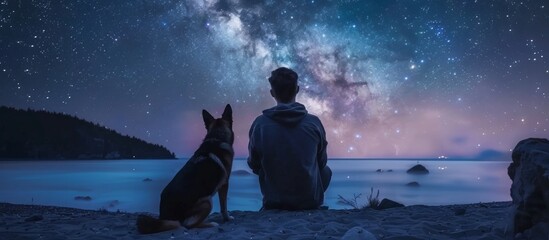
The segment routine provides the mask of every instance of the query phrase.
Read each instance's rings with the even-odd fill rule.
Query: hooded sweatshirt
[[[325,131],[319,118],[308,113],[303,104],[295,102],[287,104],[279,104],[272,108],[264,110],[262,115],[256,118],[250,129],[249,136],[249,154],[248,165],[259,178],[260,187],[263,195],[263,203],[265,208],[279,208],[291,210],[308,209],[315,209],[323,204],[324,194],[320,173],[320,169],[325,168],[327,161],[326,148],[327,144]]]

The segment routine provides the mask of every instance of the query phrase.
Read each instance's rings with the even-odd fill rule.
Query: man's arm
[[[259,174],[259,170],[261,169],[261,165],[260,160],[257,153],[249,143],[249,156],[247,161],[248,165],[253,172],[255,174]]]
[[[319,168],[322,169],[327,165],[327,145],[328,143],[326,139],[326,134],[323,126],[321,122],[319,120],[320,141],[317,154],[317,157]]]
[[[255,140],[254,136],[255,120],[251,127],[249,133],[249,145],[248,143],[249,156],[247,162],[248,165],[253,172],[255,174],[259,174],[259,170],[261,169],[261,163],[257,152],[255,148]]]

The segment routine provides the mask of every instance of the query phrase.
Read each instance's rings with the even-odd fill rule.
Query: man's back
[[[323,183],[320,171],[325,167],[327,161],[325,131],[320,120],[315,116],[307,113],[305,107],[301,104],[295,102],[286,104],[280,104],[275,107],[263,111],[263,115],[257,117],[250,129],[250,141],[249,145],[250,157],[248,161],[249,166],[259,177],[260,185],[264,198],[264,207],[268,208],[295,209],[312,209],[317,208],[322,204],[327,183]]]

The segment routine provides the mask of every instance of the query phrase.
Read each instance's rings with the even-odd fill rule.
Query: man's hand
[[[254,162],[250,156],[247,161],[247,163],[251,170],[252,170],[254,174],[258,175],[261,168],[260,164],[258,164],[255,160]]]

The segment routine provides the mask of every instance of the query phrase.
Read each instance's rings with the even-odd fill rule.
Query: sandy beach
[[[509,224],[510,202],[495,202],[460,205],[434,206],[411,206],[381,210],[366,209],[360,210],[324,210],[291,212],[274,210],[261,212],[243,211],[229,211],[236,220],[221,224],[217,227],[204,229],[187,229],[183,228],[166,232],[148,235],[137,234],[135,223],[138,213],[133,213],[98,211],[59,207],[0,203],[0,239],[340,239],[352,228],[359,227],[370,232],[378,239],[502,239],[509,235]],[[218,213],[211,213],[209,220],[218,222],[222,220]],[[358,234],[347,234],[356,237],[350,239],[360,239]]]

